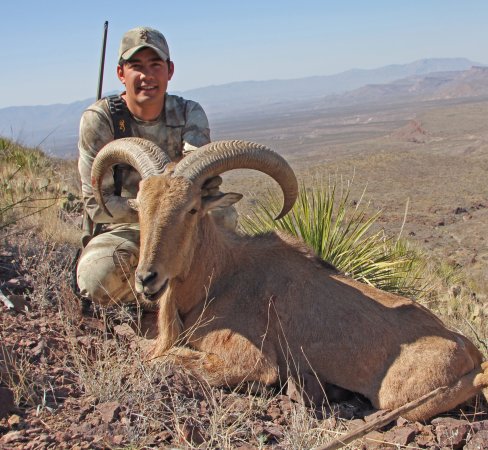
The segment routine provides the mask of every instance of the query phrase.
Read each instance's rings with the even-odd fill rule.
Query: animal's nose
[[[153,281],[157,276],[157,272],[145,271],[136,271],[136,275],[137,279],[143,286],[147,285]]]

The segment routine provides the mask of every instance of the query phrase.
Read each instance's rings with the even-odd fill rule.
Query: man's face
[[[146,48],[139,51],[127,62],[122,65],[117,67],[117,75],[126,88],[126,94],[129,99],[142,107],[146,105],[161,101],[167,90],[168,81],[172,78],[174,69],[171,61],[168,68],[168,62],[162,60],[151,48]]]

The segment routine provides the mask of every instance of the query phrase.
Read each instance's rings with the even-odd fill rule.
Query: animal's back
[[[319,261],[307,247],[292,238],[274,235],[265,235],[260,238],[260,250],[255,258],[241,260],[238,272],[234,274],[219,292],[214,292],[220,314],[224,309],[232,318],[222,316],[222,322],[228,327],[231,322],[237,330],[257,346],[262,346],[264,341],[273,334],[272,342],[281,342],[282,348],[274,348],[272,352],[278,355],[280,370],[284,375],[292,364],[310,370],[309,363],[313,360],[313,369],[323,380],[369,396],[404,378],[414,380],[432,373],[430,382],[418,383],[424,391],[426,385],[438,386],[452,383],[481,363],[481,355],[471,342],[446,328],[441,321],[425,308],[409,299],[378,290],[341,275],[331,267]]]

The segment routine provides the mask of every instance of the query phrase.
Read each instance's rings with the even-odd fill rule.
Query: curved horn
[[[181,176],[193,182],[202,184],[207,179],[233,169],[255,169],[272,177],[281,187],[284,197],[282,210],[275,220],[282,218],[293,206],[298,194],[298,184],[294,172],[284,158],[264,145],[243,141],[233,140],[235,141],[215,141],[198,149],[177,164],[172,176]]]
[[[143,179],[153,175],[157,175],[163,173],[166,166],[171,160],[166,152],[157,145],[147,140],[140,138],[123,138],[112,141],[104,146],[96,156],[93,162],[91,173],[91,181],[94,196],[97,202],[110,217],[112,217],[105,204],[101,190],[101,185],[103,177],[107,170],[112,166],[116,164],[127,164],[131,166],[140,174]]]

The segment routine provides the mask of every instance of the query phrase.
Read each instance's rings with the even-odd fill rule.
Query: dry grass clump
[[[424,286],[417,300],[426,306],[436,314],[451,328],[469,337],[488,359],[488,303],[486,295],[482,293],[488,291],[469,277],[462,268],[434,260],[425,256],[425,267],[422,280]]]
[[[48,380],[44,377],[39,375],[35,369],[36,364],[30,357],[25,348],[21,347],[9,347],[0,342],[0,381],[10,388],[14,395],[14,403],[18,406],[23,405],[27,405],[32,407],[41,406],[45,397],[44,395],[50,388]]]
[[[0,138],[0,230],[14,226],[17,229],[33,228],[47,238],[60,242],[78,243],[79,238],[75,216],[79,214],[81,205],[79,199],[79,185],[75,161],[56,160],[45,155],[41,150],[28,148],[5,138]]]

